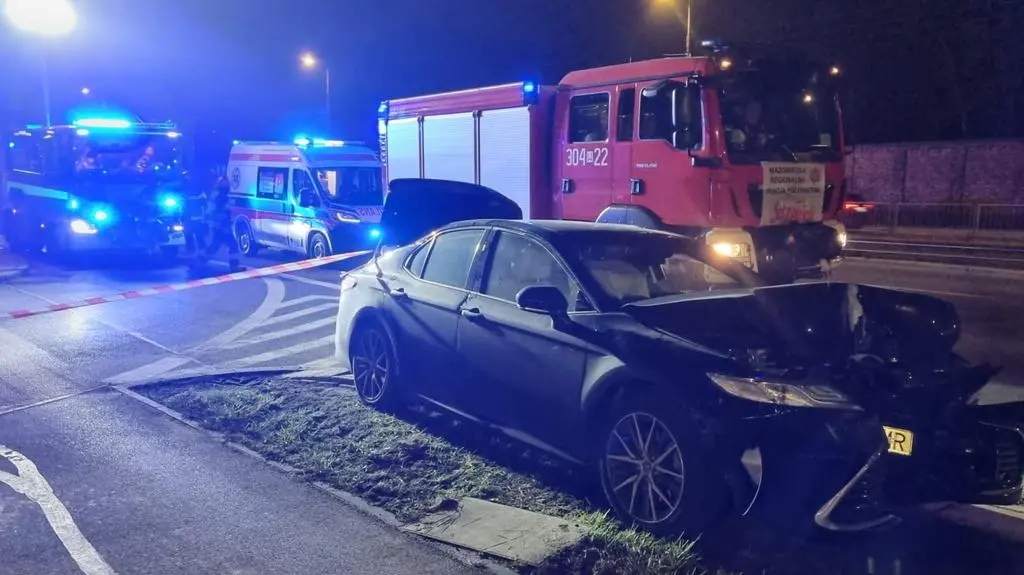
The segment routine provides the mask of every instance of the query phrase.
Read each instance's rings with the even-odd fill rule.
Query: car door
[[[307,242],[311,230],[324,228],[319,223],[324,206],[308,172],[304,167],[292,168],[292,185],[288,196],[292,207],[291,222],[286,231],[288,248],[301,253],[307,253]],[[316,204],[308,206],[302,206],[300,202],[300,195],[302,190],[310,189],[317,200]]]
[[[458,327],[458,354],[468,368],[459,391],[473,407],[474,412],[499,425],[523,432],[549,445],[568,450],[580,427],[580,395],[588,346],[586,342],[575,335],[554,329],[552,317],[522,310],[514,302],[521,289],[534,285],[554,285],[562,291],[573,310],[574,302],[585,301],[576,283],[558,259],[542,244],[530,236],[510,231],[498,231],[488,246],[478,291],[472,291],[462,307]]]
[[[605,88],[600,91],[573,93],[566,104],[567,121],[561,139],[564,146],[560,157],[562,219],[588,221],[595,221],[600,213],[612,202],[612,165],[609,122],[611,94]]]
[[[278,249],[287,249],[289,245],[288,236],[288,231],[293,210],[288,191],[289,169],[284,167],[262,167],[257,168],[257,187],[256,191],[257,205],[257,218],[256,229],[260,243]]]
[[[467,287],[473,263],[485,232],[485,228],[469,228],[440,233],[431,241],[425,242],[407,261],[401,276],[385,278],[390,296],[386,308],[396,326],[399,339],[397,353],[400,359],[402,373],[413,390],[447,405],[447,398],[443,393],[450,379],[462,373],[456,347],[456,337],[460,308],[468,294]]]

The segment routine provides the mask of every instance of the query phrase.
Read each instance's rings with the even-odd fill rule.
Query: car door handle
[[[409,297],[405,289],[400,287],[398,288],[393,288],[389,289],[389,295],[395,298],[402,299]]]
[[[460,308],[460,314],[464,317],[471,319],[476,319],[484,317],[478,308],[474,307],[472,308]]]

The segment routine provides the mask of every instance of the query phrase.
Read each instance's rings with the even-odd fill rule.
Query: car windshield
[[[126,135],[95,137],[80,137],[76,139],[74,147],[74,173],[80,177],[97,177],[117,179],[134,179],[140,177],[173,177],[182,173],[184,167],[181,162],[182,156],[178,143],[174,140],[162,135],[124,134]]]
[[[739,289],[763,284],[755,274],[736,262],[711,253],[704,245],[679,236],[655,232],[598,231],[565,234],[561,250],[588,283],[615,306],[656,298],[717,290]]]
[[[324,196],[329,203],[337,205],[356,206],[378,206],[383,205],[382,177],[380,168],[372,167],[338,166],[340,167],[319,168],[314,170],[317,182]]]
[[[759,163],[763,161],[806,161],[825,162],[838,160],[840,154],[839,145],[838,116],[834,90],[822,79],[819,72],[805,72],[806,68],[795,70],[783,67],[774,67],[769,70],[728,74],[716,78],[730,160],[734,163]]]

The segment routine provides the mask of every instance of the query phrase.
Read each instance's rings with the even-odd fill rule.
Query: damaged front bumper
[[[923,426],[894,417],[895,421],[884,421],[861,412],[838,412],[831,410],[800,409],[747,419],[741,441],[727,450],[740,464],[728,463],[727,468],[742,472],[731,479],[739,511],[751,519],[776,523],[792,518],[804,522],[812,518],[815,524],[826,530],[852,532],[882,528],[897,523],[899,510],[930,502],[951,501],[966,503],[1010,504],[1020,502],[1024,472],[1024,434],[1016,421],[1024,421],[1024,404],[1011,404],[996,410],[965,405],[962,414],[942,427]]]

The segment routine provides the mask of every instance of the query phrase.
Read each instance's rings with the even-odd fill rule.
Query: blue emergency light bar
[[[318,138],[311,138],[304,136],[297,136],[293,141],[294,144],[301,147],[307,147],[311,146],[316,147],[342,147],[348,144],[352,144],[357,142],[348,142],[340,140],[333,140]]]
[[[132,122],[124,119],[116,118],[82,118],[74,121],[73,126],[80,128],[96,128],[119,129],[126,129],[132,127]]]

